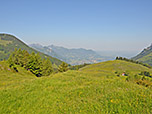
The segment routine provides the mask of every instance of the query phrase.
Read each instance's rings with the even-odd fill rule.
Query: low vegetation
[[[103,113],[142,113],[146,114],[151,113],[152,96],[152,92],[150,88],[149,88],[125,81],[124,77],[110,76],[106,76],[103,74],[98,75],[77,71],[67,71],[69,72],[56,74],[52,76],[48,77],[36,78],[32,77],[27,74],[22,75],[19,73],[11,74],[11,76],[6,75],[6,73],[1,74],[0,98],[0,113],[19,113],[21,114],[28,113],[32,114],[37,113],[41,113],[46,114],[51,113],[55,114],[56,113],[88,113],[92,114]],[[8,80],[10,76],[12,80]]]
[[[63,70],[62,66],[66,66],[68,64],[62,63],[59,68],[62,71],[68,71],[66,72],[59,72],[55,74],[51,74],[47,76],[37,78],[31,71],[24,68],[24,61],[22,65],[20,62],[15,62],[18,72],[17,72],[10,68],[8,63],[4,61],[0,63],[0,114],[10,113],[14,114],[18,113],[23,114],[27,113],[28,114],[57,114],[64,113],[73,114],[77,113],[100,114],[111,114],[115,113],[124,114],[128,113],[135,114],[152,114],[152,81],[151,79],[152,69],[149,68],[142,65],[120,60],[116,60],[114,61],[108,61],[100,63],[88,65],[78,70],[69,70],[65,69]],[[34,54],[28,54],[35,58],[39,55],[32,53]],[[45,59],[44,64],[49,63]],[[47,67],[43,68],[47,70]],[[17,50],[18,52],[22,50]]]
[[[120,78],[123,77],[125,77],[125,80],[129,82],[134,82],[132,83],[138,84],[138,82],[142,82],[147,83],[147,85],[151,88],[152,88],[152,77],[151,79],[152,73],[152,69],[149,68],[142,65],[131,62],[119,60],[114,60],[116,61],[108,61],[100,63],[90,65],[85,67],[79,70],[81,71],[92,74],[100,75],[103,74],[106,76],[110,76],[114,75]],[[145,87],[146,85],[146,84],[144,85]]]

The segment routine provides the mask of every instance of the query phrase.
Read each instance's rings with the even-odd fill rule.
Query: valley
[[[100,55],[96,52],[92,50],[82,49],[84,48],[74,49],[69,49],[64,47],[52,45],[47,46],[43,46],[39,44],[30,44],[29,46],[41,52],[51,56],[59,59],[68,63],[72,65],[78,65],[86,63],[92,64],[90,63],[96,63],[101,62],[107,60],[106,57],[104,57]]]

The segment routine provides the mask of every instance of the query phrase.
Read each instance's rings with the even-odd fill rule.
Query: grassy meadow
[[[74,71],[70,70],[64,73],[53,74],[47,77],[43,77],[37,78],[31,73],[22,68],[18,68],[20,72],[16,73],[9,69],[6,63],[0,61],[0,114],[58,114],[62,113],[69,114],[86,114],[111,114],[115,113],[124,114],[152,114],[152,88],[139,85],[131,81],[126,81],[127,76],[117,76],[116,72],[120,74],[123,72],[127,72],[131,76],[139,73],[142,71],[149,71],[152,75],[152,70],[140,65],[123,61],[106,61],[108,62],[99,63],[87,66],[83,68],[78,71]]]

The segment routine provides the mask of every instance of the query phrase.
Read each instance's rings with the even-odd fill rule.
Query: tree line
[[[79,70],[79,69],[91,64],[87,63],[83,63],[85,64],[78,65],[70,66],[70,70]]]
[[[28,53],[28,51],[20,49],[15,49],[11,54],[8,59],[9,67],[13,69],[17,72],[18,72],[17,66],[19,66],[23,67],[27,70],[28,70],[38,77],[45,76],[47,76],[54,72],[54,67],[53,69],[52,64],[49,58],[48,57],[44,59],[41,58],[39,54],[40,53],[31,52],[33,53]],[[60,72],[64,72],[68,70],[68,64],[63,62],[59,66],[57,71]]]
[[[141,62],[130,59],[128,59],[124,57],[116,57],[116,60],[124,60],[125,61],[134,63],[142,65],[149,68],[152,68],[152,66],[149,65]]]

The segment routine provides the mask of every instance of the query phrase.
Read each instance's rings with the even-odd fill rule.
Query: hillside
[[[94,51],[93,50],[89,50],[81,48],[77,49],[70,49],[62,47],[52,45],[48,46],[43,46],[39,44],[31,44],[30,46],[35,49],[39,51],[54,57],[64,61],[70,64],[75,65],[87,63],[95,63],[99,62],[104,61],[104,58],[98,54]]]
[[[30,47],[20,40],[14,36],[9,34],[0,34],[0,60],[7,59],[12,51],[14,51],[15,48],[19,49],[20,48],[26,50],[30,53],[33,51],[36,53],[38,53],[38,51],[37,51],[34,49]],[[39,51],[40,55],[42,58],[49,57],[52,62],[52,63],[57,65],[61,64],[61,61],[53,57],[47,55],[40,52]]]
[[[139,74],[142,71],[147,71],[152,73],[152,69],[150,69],[142,65],[133,63],[120,60],[115,60],[113,61],[108,61],[95,64],[89,65],[85,67],[84,67],[81,69],[79,70],[81,71],[89,73],[103,73],[109,75],[114,75],[116,71],[117,72],[121,73],[125,72],[131,75]]]
[[[146,48],[140,53],[136,56],[131,59],[135,60],[140,61],[144,63],[146,63],[152,66],[152,45]]]
[[[146,70],[152,74],[152,70],[140,65],[123,61],[116,60],[118,61],[109,61],[101,63],[90,65],[83,68],[79,71],[67,71],[69,72],[55,74],[48,77],[37,78],[28,72],[23,70],[19,68],[20,73],[14,73],[10,71],[6,71],[8,66],[4,63],[0,62],[1,67],[6,68],[0,71],[0,114],[8,113],[17,114],[15,113],[26,114],[24,113],[33,114],[37,114],[41,113],[43,114],[54,113],[52,114],[61,113],[72,113],[70,114],[78,113],[99,114],[103,114],[110,113],[108,114],[117,113],[123,114],[124,113],[148,114],[152,113],[151,107],[152,101],[152,88],[142,86],[135,83],[129,82],[126,81],[126,77],[122,76],[118,77],[113,73],[116,71],[120,72],[127,71],[131,73],[137,73],[141,71]]]

